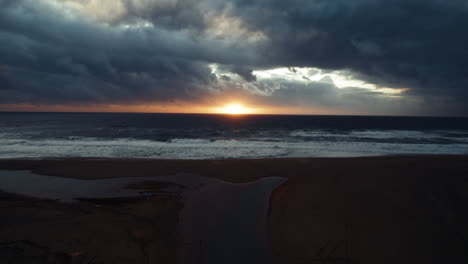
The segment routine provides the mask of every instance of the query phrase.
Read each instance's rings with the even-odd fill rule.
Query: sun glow
[[[237,115],[246,114],[252,113],[252,110],[239,103],[230,103],[219,108],[217,112],[223,114]]]

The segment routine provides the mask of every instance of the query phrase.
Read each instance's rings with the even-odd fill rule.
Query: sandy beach
[[[133,177],[166,177],[164,181],[158,182],[153,180],[137,184],[129,187],[154,192],[150,196],[98,199],[85,199],[72,203],[67,203],[1,192],[0,199],[1,214],[0,223],[0,257],[8,263],[178,263],[184,250],[181,241],[182,223],[192,222],[187,217],[187,205],[201,212],[195,220],[202,223],[205,216],[212,225],[216,225],[217,216],[223,215],[223,203],[232,203],[225,208],[236,208],[241,215],[244,194],[254,195],[242,186],[254,187],[253,182],[273,177],[283,177],[286,181],[274,186],[271,193],[264,191],[269,201],[264,221],[266,240],[273,257],[272,263],[466,263],[468,259],[467,247],[468,243],[468,212],[468,156],[384,156],[383,157],[226,160],[175,160],[78,158],[66,159],[0,160],[0,170],[30,171],[35,174],[87,180]],[[186,174],[212,179],[223,184],[200,188],[187,185],[183,187],[167,181],[169,177]],[[205,263],[196,257],[184,258],[184,263]],[[168,193],[161,190],[171,185],[178,187]],[[257,195],[259,200],[266,196]]]
[[[462,34],[468,26],[468,0],[367,0],[355,1],[333,0],[292,1],[264,0],[0,0],[0,264],[457,264],[468,264],[468,67],[467,34]]]

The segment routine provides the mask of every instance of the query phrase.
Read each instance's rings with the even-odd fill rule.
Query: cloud
[[[380,46],[373,42],[369,41],[364,41],[352,40],[351,42],[352,44],[362,55],[367,56],[383,56],[384,52]]]
[[[338,108],[356,112],[447,114],[468,115],[468,54],[465,47],[468,37],[462,30],[468,26],[468,5],[463,0],[396,0],[392,1],[360,0],[353,1],[337,0],[286,1],[272,0],[111,0],[0,0],[0,103],[58,104],[63,103],[152,103],[178,101],[195,101],[222,93],[240,92],[260,102],[281,105]],[[391,94],[391,89],[407,89],[397,96]],[[275,73],[290,68],[289,72]],[[218,72],[213,70],[214,63],[218,68]]]
[[[248,68],[240,67],[234,67],[232,70],[232,72],[237,74],[242,77],[245,81],[249,82],[253,82],[257,80],[256,76],[253,74],[253,70]]]
[[[468,54],[463,46],[468,40],[468,35],[462,34],[461,29],[468,25],[468,9],[466,1],[414,0],[376,1],[366,0],[348,1],[340,0],[286,1],[271,1],[239,1],[237,13],[245,18],[252,25],[266,33],[272,40],[268,50],[273,64],[282,64],[286,66],[311,66],[328,69],[349,69],[357,73],[370,82],[385,86],[411,88],[412,93],[422,95],[444,95],[467,98],[468,93],[467,89],[468,81]],[[269,10],[253,15],[259,10]]]
[[[206,95],[209,89],[216,85],[216,77],[212,74],[207,62],[214,60],[229,63],[239,63],[256,57],[251,50],[241,44],[234,47],[229,41],[216,39],[196,40],[192,32],[181,30],[170,30],[140,23],[127,25],[112,26],[95,22],[82,17],[80,13],[67,13],[61,11],[62,6],[45,1],[36,1],[24,0],[6,5],[0,11],[0,41],[7,44],[0,47],[1,64],[8,66],[0,71],[3,82],[13,83],[19,96],[12,98],[4,95],[0,100],[15,103],[23,101],[38,103],[83,102],[123,102],[187,100],[196,100]]]

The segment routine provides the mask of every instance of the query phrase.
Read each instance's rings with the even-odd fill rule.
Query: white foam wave
[[[204,159],[227,158],[254,158],[277,157],[331,157],[364,156],[395,154],[468,154],[468,146],[464,144],[413,144],[366,142],[348,142],[344,141],[334,142],[324,141],[310,142],[278,142],[247,140],[218,140],[214,141],[198,139],[176,139],[166,142],[125,138],[108,140],[95,138],[77,137],[72,140],[62,139],[52,139],[40,140],[0,138],[0,158],[27,158],[50,157],[121,157],[179,159]]]

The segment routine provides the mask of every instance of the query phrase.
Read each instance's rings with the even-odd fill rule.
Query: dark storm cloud
[[[194,40],[193,35],[185,31],[170,31],[156,27],[108,26],[62,13],[56,8],[41,1],[2,2],[0,13],[0,67],[0,74],[2,83],[14,84],[16,96],[9,96],[3,92],[0,101],[4,103],[32,102],[37,103],[96,102],[100,103],[113,102],[149,101],[196,100],[207,93],[207,88],[214,86],[217,80],[206,62],[216,60],[221,62],[236,63],[247,61],[254,57],[241,44],[234,47],[222,40]],[[232,53],[226,52],[228,46]]]
[[[248,68],[238,67],[234,67],[232,70],[232,72],[237,74],[242,77],[242,78],[248,82],[252,82],[257,80],[256,76],[253,74],[253,70]]]
[[[187,28],[200,30],[205,28],[208,21],[204,18],[207,11],[218,11],[223,9],[225,5],[220,1],[203,0],[205,1],[193,0],[115,0],[111,1],[101,0],[60,0],[58,1],[73,3],[84,6],[90,6],[107,10],[108,15],[103,15],[96,17],[100,22],[105,22],[113,25],[134,23],[141,21],[149,21],[161,27],[172,29],[187,29]],[[98,4],[92,5],[93,2]]]
[[[248,67],[245,67],[237,65],[219,65],[218,68],[219,70],[236,74],[241,77],[244,81],[249,82],[254,82],[258,79],[257,78],[253,73],[253,69]]]
[[[259,0],[117,0],[113,1],[81,0],[0,0],[0,103],[127,102],[155,102],[177,100],[196,100],[217,89],[227,89],[222,85],[232,81],[230,75],[215,75],[209,65],[215,63],[228,72],[241,76],[248,87],[269,90],[265,82],[259,82],[252,71],[280,67],[312,67],[331,70],[345,69],[353,73],[353,77],[384,87],[409,88],[401,97],[416,98],[435,114],[468,114],[468,51],[465,47],[468,42],[468,3],[463,0],[381,0],[309,0],[305,1]],[[368,92],[349,89],[339,90],[330,82],[325,87],[303,75],[306,85],[290,81],[272,80],[269,84],[283,87],[264,99],[273,103],[296,102],[289,98],[308,98],[311,105],[370,107],[395,104],[395,100],[383,100],[385,96],[376,91]],[[307,104],[307,100],[301,99],[301,104]]]
[[[272,38],[270,49],[271,61],[275,64],[302,66],[311,66],[330,69],[350,69],[369,81],[384,86],[412,88],[410,94],[454,96],[460,98],[459,103],[466,103],[468,92],[468,50],[465,46],[468,42],[468,3],[463,0],[446,1],[438,0],[397,0],[387,1],[365,0],[348,1],[343,0],[283,1],[276,0],[264,1],[238,0],[237,12],[245,17],[249,24],[263,30]]]

